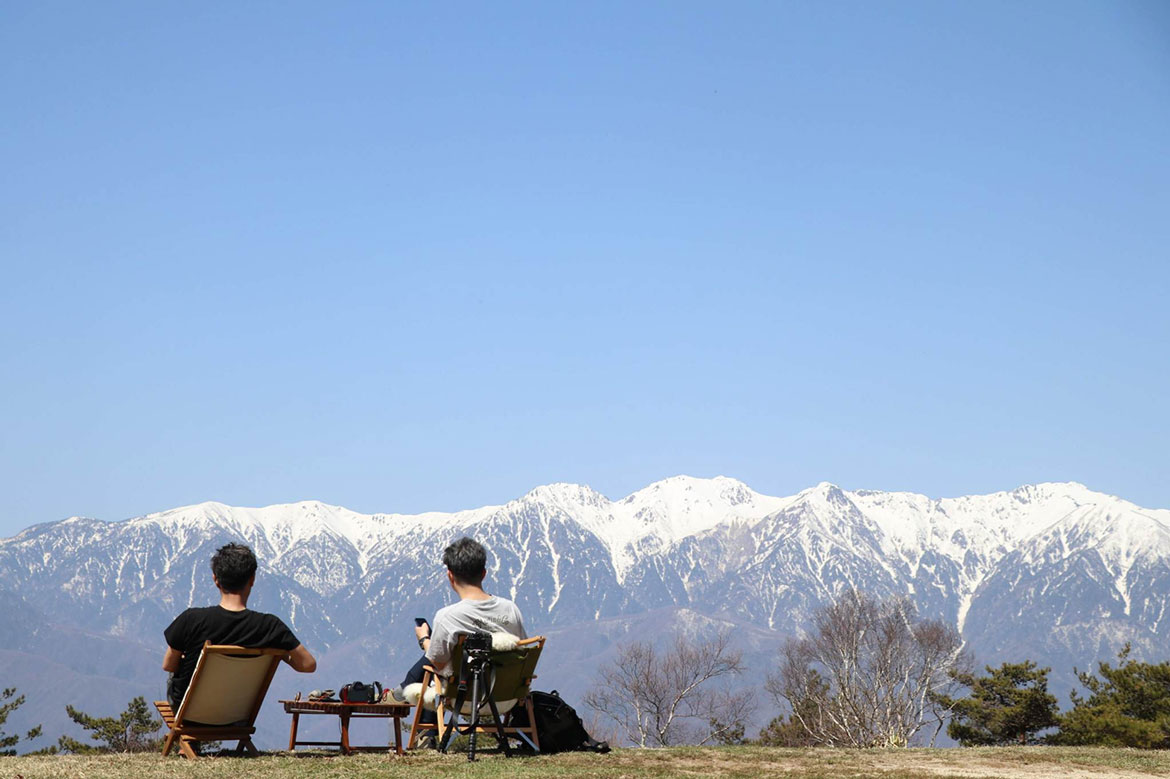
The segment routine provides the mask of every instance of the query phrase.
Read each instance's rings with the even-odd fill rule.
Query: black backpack
[[[599,742],[591,738],[585,729],[581,719],[574,709],[559,696],[558,691],[549,692],[530,691],[535,722],[542,754],[570,751],[592,751],[605,754],[611,750],[608,742]],[[525,707],[517,707],[513,712],[512,726],[528,726],[528,713]]]

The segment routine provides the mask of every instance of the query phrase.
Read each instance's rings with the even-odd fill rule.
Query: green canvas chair
[[[517,642],[514,649],[492,652],[490,658],[491,673],[490,698],[496,705],[501,722],[479,720],[475,732],[506,737],[514,736],[528,742],[533,749],[539,752],[539,742],[531,700],[529,696],[531,681],[536,678],[535,670],[546,640],[543,635]],[[466,722],[472,713],[470,703],[465,702],[459,711],[454,711],[460,674],[463,662],[463,635],[452,652],[449,678],[438,675],[430,665],[425,667],[421,694],[417,704],[407,748],[414,749],[421,734],[433,732],[441,744],[452,728],[461,733],[471,732]],[[437,723],[425,723],[421,721],[424,706],[433,702]],[[512,725],[512,714],[519,706],[527,711],[527,725]],[[492,717],[486,700],[480,711],[480,716]]]

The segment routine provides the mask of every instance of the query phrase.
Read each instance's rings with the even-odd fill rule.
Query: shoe
[[[405,704],[408,702],[401,687],[395,687],[384,692],[382,700],[385,703]]]
[[[417,742],[417,748],[422,749],[428,749],[433,750],[438,748],[438,742],[434,733],[425,733],[418,738]]]

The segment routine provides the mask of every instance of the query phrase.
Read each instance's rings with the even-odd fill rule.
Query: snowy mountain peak
[[[217,501],[205,501],[200,503],[169,509],[135,518],[128,521],[135,522],[154,522],[158,523],[175,522],[194,522],[214,520],[221,520],[233,514],[259,510],[243,507],[233,507]]]
[[[1076,509],[1038,535],[1030,546],[1058,544],[1061,548],[1074,550],[1085,547],[1087,540],[1105,557],[1129,558],[1145,553],[1160,555],[1170,554],[1170,523],[1165,512],[1143,510],[1124,500],[1114,498],[1109,502],[1085,505]]]
[[[1081,483],[1071,482],[1044,482],[1031,485],[1022,485],[1005,494],[1020,502],[1025,503],[1050,501],[1054,499],[1068,499],[1079,503],[1086,502],[1094,502],[1113,497],[1091,490]],[[992,493],[997,496],[1006,493]]]
[[[832,483],[824,481],[797,494],[801,500],[815,500],[835,505],[842,505],[850,500],[846,491]]]
[[[610,501],[605,497],[587,485],[583,485],[571,483],[553,483],[534,488],[524,495],[520,500],[524,502],[551,502],[558,505],[600,507],[608,505]]]
[[[624,498],[622,502],[633,502],[650,495],[671,496],[675,500],[685,500],[689,498],[701,498],[717,494],[728,500],[734,502],[756,494],[743,482],[729,477],[721,476],[710,478],[703,478],[684,475],[677,475],[651,484]]]

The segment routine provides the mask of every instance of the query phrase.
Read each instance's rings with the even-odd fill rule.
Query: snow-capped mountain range
[[[595,622],[632,624],[648,616],[684,612],[738,625],[764,641],[800,632],[812,612],[852,586],[879,595],[910,595],[923,615],[956,625],[981,664],[1030,658],[1065,674],[1110,656],[1127,640],[1139,655],[1163,655],[1170,628],[1170,511],[1143,508],[1074,483],[1045,483],[995,494],[941,499],[908,493],[844,490],[826,482],[789,497],[764,496],[731,478],[700,479],[680,476],[656,483],[617,501],[582,485],[544,485],[509,503],[453,513],[367,515],[313,501],[249,509],[208,502],[114,523],[78,517],[42,524],[0,541],[0,604],[10,616],[0,636],[0,683],[10,685],[2,666],[18,667],[17,655],[35,653],[68,666],[61,631],[98,645],[137,646],[154,663],[164,625],[187,605],[215,602],[207,563],[216,546],[234,540],[251,544],[262,563],[252,606],[285,616],[306,646],[364,672],[386,667],[413,652],[408,618],[432,613],[449,600],[439,560],[443,547],[460,534],[480,538],[490,550],[488,588],[517,600],[531,631],[580,636]]]

